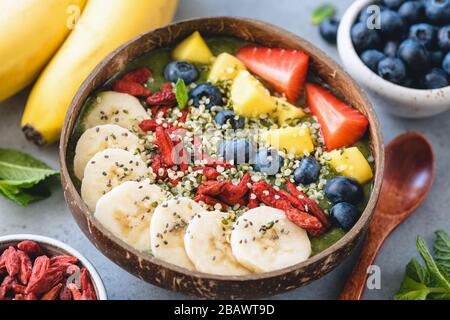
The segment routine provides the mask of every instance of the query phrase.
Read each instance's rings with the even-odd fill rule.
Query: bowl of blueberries
[[[387,106],[387,111],[395,115],[408,118],[421,118],[433,116],[450,109],[450,0],[357,0],[348,9],[341,20],[337,36],[338,51],[345,67],[351,75],[372,92],[375,100],[380,99],[385,102],[379,105]]]

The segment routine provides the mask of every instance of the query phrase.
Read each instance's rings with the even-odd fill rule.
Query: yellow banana
[[[75,28],[52,60],[40,76],[32,91],[26,106],[22,121],[22,128],[28,139],[39,145],[49,144],[58,140],[68,106],[82,83],[95,66],[108,54],[122,44],[133,37],[169,22],[173,18],[178,0],[89,0]]]
[[[0,0],[0,29],[2,33],[0,37],[0,102],[15,94],[32,82],[39,72],[61,45],[69,33],[73,20],[78,18],[87,0]]]

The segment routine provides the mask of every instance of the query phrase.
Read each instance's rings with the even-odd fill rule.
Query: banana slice
[[[141,251],[150,251],[150,236],[149,231],[151,218],[155,209],[158,204],[167,198],[167,194],[159,187],[151,183],[149,178],[141,182],[128,181],[115,188],[100,198],[97,204],[95,212],[95,217],[110,231],[116,236],[131,246]]]
[[[93,127],[104,124],[115,124],[137,133],[139,130],[138,123],[143,120],[149,118],[149,116],[144,108],[137,98],[127,94],[110,91],[106,91],[98,94],[93,99],[91,103],[88,107],[87,114],[81,119],[81,126],[83,130],[86,130]]]
[[[242,265],[255,272],[268,272],[284,268],[301,262],[307,259],[311,253],[311,245],[306,231],[300,228],[287,219],[283,211],[265,206],[247,211],[239,217],[235,224],[231,236],[231,244],[233,255]]]
[[[184,238],[187,226],[193,217],[197,214],[206,210],[201,206],[189,198],[177,197],[159,205],[155,210],[151,222],[150,233],[152,252],[155,257],[188,269],[195,270],[194,266],[186,253],[184,245]]]
[[[229,237],[231,232],[231,227],[221,223],[228,215],[217,211],[211,212],[206,211],[200,213],[193,218],[189,224],[184,239],[185,248],[188,256],[195,266],[198,271],[212,274],[225,275],[245,275],[251,272],[237,262],[233,255],[229,241]]]
[[[139,157],[128,151],[120,149],[107,149],[96,154],[93,158],[89,160],[84,172],[84,177],[82,181],[81,192],[82,199],[84,200],[90,210],[94,212],[98,200],[104,195],[115,187],[127,181],[134,180],[139,180],[148,176],[145,162]]]
[[[139,138],[129,130],[116,125],[107,124],[94,127],[86,130],[77,142],[74,159],[74,172],[77,178],[82,180],[84,175],[84,170],[88,162],[95,154],[108,148],[120,148],[135,154],[139,151]]]

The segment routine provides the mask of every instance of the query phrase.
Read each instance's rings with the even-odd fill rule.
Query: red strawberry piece
[[[134,82],[142,84],[145,84],[149,79],[149,78],[153,77],[153,73],[147,68],[146,67],[142,67],[130,72],[126,74],[122,77],[122,80]]]
[[[114,84],[114,91],[127,94],[138,97],[147,97],[151,95],[151,91],[146,88],[141,84],[140,83],[123,80],[116,80]]]
[[[269,83],[278,92],[286,95],[287,99],[292,103],[296,102],[302,89],[307,75],[309,59],[308,55],[301,51],[295,50],[289,50],[278,48],[257,47],[251,46],[245,46],[238,51],[237,56],[247,67],[251,71]]]
[[[358,111],[336,97],[328,90],[318,85],[307,83],[306,89],[307,104],[312,113],[317,117],[322,129],[326,146],[329,151],[343,147],[349,146],[360,140],[365,133],[369,124],[367,118]]]

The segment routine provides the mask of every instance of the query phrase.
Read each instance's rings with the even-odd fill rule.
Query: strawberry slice
[[[258,47],[250,46],[244,46],[237,53],[237,57],[246,65],[249,70],[266,81],[278,92],[286,95],[287,99],[292,103],[296,102],[303,87],[307,75],[309,58],[304,52],[296,50],[288,50],[277,48]]]
[[[357,142],[365,133],[369,123],[366,117],[357,110],[335,97],[330,91],[318,85],[308,83],[306,86],[306,92],[307,104],[312,113],[317,117],[321,126],[327,148],[329,151],[343,147],[349,146]]]

